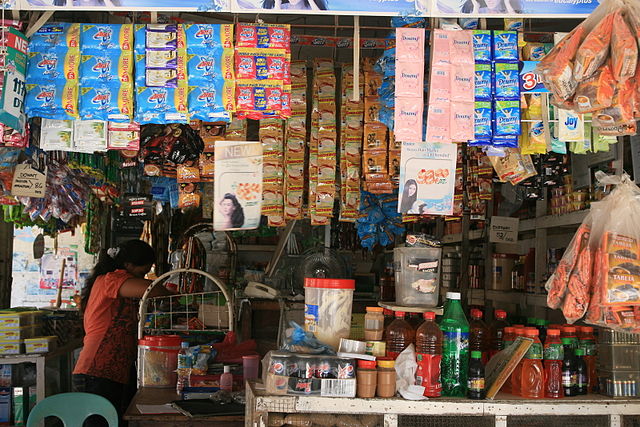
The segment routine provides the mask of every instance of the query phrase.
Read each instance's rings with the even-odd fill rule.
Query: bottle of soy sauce
[[[482,360],[482,351],[472,351],[469,365],[468,384],[468,398],[471,399],[481,400],[485,398],[485,369]]]

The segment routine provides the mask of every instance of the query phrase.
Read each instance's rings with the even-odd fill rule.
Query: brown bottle
[[[401,352],[414,342],[415,336],[415,331],[408,322],[404,319],[405,315],[405,312],[397,311],[395,313],[395,319],[389,326],[386,331],[386,356],[395,360]]]

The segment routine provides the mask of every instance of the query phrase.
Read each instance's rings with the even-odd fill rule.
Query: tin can
[[[315,356],[309,355],[298,355],[298,377],[307,379],[315,377],[317,369],[317,360]]]
[[[317,363],[316,368],[316,378],[325,379],[335,379],[337,376],[337,358],[330,356],[320,356]]]
[[[280,376],[289,376],[291,366],[292,362],[292,356],[290,353],[282,352],[272,352],[270,358],[269,369],[269,373]]]
[[[340,358],[342,359],[337,359],[337,379],[346,379],[355,378],[355,364],[353,359],[344,359]]]

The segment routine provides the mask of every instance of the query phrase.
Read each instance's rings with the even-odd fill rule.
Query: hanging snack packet
[[[524,28],[524,20],[520,18],[505,18],[504,21],[504,29],[508,31],[522,31]]]
[[[539,61],[543,59],[546,54],[546,48],[544,43],[527,42],[523,49],[523,60],[528,61]]]
[[[517,32],[511,31],[493,31],[493,59],[497,62],[515,62],[519,61],[518,46],[518,36]]]
[[[473,33],[473,40],[474,58],[476,63],[491,63],[492,57],[492,38],[491,31],[487,30],[474,30]]]
[[[614,17],[620,12],[611,13],[604,17],[586,37],[580,46],[576,54],[575,63],[573,70],[573,76],[576,81],[582,81],[593,76],[601,67],[609,56]]]
[[[599,69],[593,76],[582,81],[577,88],[575,93],[574,102],[576,106],[576,112],[583,113],[594,112],[608,107],[612,105],[616,84],[612,74],[610,66],[607,64]]]
[[[475,64],[475,101],[491,101],[492,97],[492,72],[490,64]]]
[[[520,135],[521,131],[520,122],[521,116],[520,105],[519,101],[503,101],[499,100],[495,102],[495,112],[494,135],[499,136],[515,136]]]
[[[624,80],[635,75],[636,68],[638,61],[638,43],[636,38],[620,13],[616,13],[613,19],[613,31],[611,35],[611,53],[612,71],[615,78],[619,81]]]
[[[519,84],[520,84],[518,64],[502,63],[495,63],[495,72],[494,76],[495,82],[495,98],[501,100],[520,100],[520,91]]]

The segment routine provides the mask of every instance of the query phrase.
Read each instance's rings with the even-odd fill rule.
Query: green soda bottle
[[[456,292],[448,292],[446,295],[447,300],[445,304],[443,318],[441,322],[440,327],[443,332],[443,346],[441,370],[442,395],[450,397],[466,397],[468,385],[469,345],[469,325],[460,302],[460,293]]]

